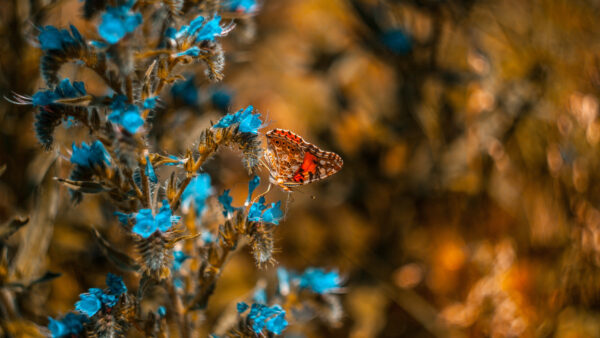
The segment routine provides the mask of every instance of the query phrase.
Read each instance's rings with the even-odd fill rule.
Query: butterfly
[[[266,133],[267,144],[267,148],[264,155],[267,167],[270,172],[270,181],[275,184],[279,185],[283,190],[290,191],[294,187],[310,183],[330,176],[338,172],[343,167],[343,160],[338,154],[322,150],[316,146],[306,141],[301,137],[290,131],[282,129],[273,129]]]

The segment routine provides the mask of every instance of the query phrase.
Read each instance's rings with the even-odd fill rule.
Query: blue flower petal
[[[270,223],[278,225],[280,220],[283,218],[283,213],[281,209],[281,201],[276,202],[278,203],[272,203],[270,208],[264,211],[263,215],[262,216],[262,221],[268,223]]]
[[[196,214],[199,215],[201,214],[205,207],[205,201],[207,197],[209,197],[212,192],[210,177],[208,174],[202,173],[192,179],[184,191],[182,195],[182,207],[187,208],[193,203],[196,210]]]
[[[320,268],[308,268],[300,277],[299,287],[311,289],[314,293],[323,294],[328,293],[340,287],[341,279],[338,273],[334,271],[326,272]]]
[[[108,273],[106,279],[106,284],[109,288],[110,292],[115,295],[119,295],[123,294],[127,292],[127,288],[124,282],[123,281],[122,277],[115,275],[111,273]]]
[[[265,199],[263,195],[259,200],[259,201],[252,204],[249,210],[247,218],[251,221],[257,222],[261,221],[261,217],[262,213],[266,208],[265,204],[264,206]]]
[[[91,317],[99,311],[101,307],[101,302],[95,295],[89,294],[81,294],[80,299],[75,305],[76,310],[84,314],[89,317]]]
[[[236,306],[238,313],[240,313],[240,314],[246,311],[249,307],[249,305],[244,302],[238,302]]]
[[[141,209],[136,216],[136,223],[132,230],[135,233],[139,235],[144,238],[150,237],[154,232],[158,230],[158,228],[150,209]]]
[[[218,197],[218,200],[223,207],[224,211],[223,210],[223,215],[226,217],[234,213],[236,208],[232,207],[231,203],[232,203],[233,199],[232,198],[229,194],[230,190],[228,189],[226,190],[225,190],[223,194]]]
[[[285,311],[283,311],[283,312],[279,314],[272,319],[267,322],[266,329],[271,332],[277,335],[280,335],[284,329],[288,326],[288,322],[285,319]]]
[[[159,181],[158,180],[151,162],[148,156],[146,156],[146,164],[145,173],[152,183],[156,183]]]
[[[250,203],[254,190],[257,188],[260,183],[260,177],[257,175],[256,175],[249,181],[248,186],[248,196],[246,202],[246,204]]]
[[[125,5],[118,7],[108,7],[106,11],[102,16],[102,20],[98,28],[98,31],[101,37],[110,44],[115,44],[127,34],[133,32],[142,22],[142,15],[139,13],[134,13],[130,11],[129,5]]]

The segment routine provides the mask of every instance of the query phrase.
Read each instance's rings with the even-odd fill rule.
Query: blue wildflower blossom
[[[72,46],[79,44],[84,44],[83,38],[77,29],[72,25],[70,25],[71,32],[65,29],[60,30],[53,26],[46,26],[42,28],[38,38],[42,51],[63,50],[67,48],[67,47]]]
[[[32,106],[44,106],[55,103],[57,100],[65,98],[73,98],[83,96],[87,94],[84,83],[80,81],[76,81],[72,83],[68,78],[64,78],[54,90],[49,90],[39,91],[34,94],[32,98]]]
[[[132,13],[131,8],[136,1],[130,1],[124,5],[116,7],[107,7],[106,11],[102,16],[102,21],[98,27],[98,31],[101,37],[110,44],[115,44],[127,34],[133,32],[142,22],[142,15],[139,13]]]
[[[127,292],[127,288],[124,282],[123,281],[122,277],[115,275],[111,273],[108,273],[106,279],[106,284],[109,288],[111,294],[116,295],[118,296]]]
[[[265,200],[264,197],[261,197],[258,202],[252,204],[248,213],[248,220],[256,222],[262,222],[274,224],[279,226],[279,222],[283,217],[283,213],[281,210],[281,200],[276,203],[271,203],[271,205],[267,210],[267,206],[264,204]]]
[[[277,273],[278,283],[279,293],[283,295],[287,295],[289,293],[290,287],[290,275],[286,268],[280,267],[277,269]]]
[[[132,230],[135,233],[143,237],[143,238],[147,238],[155,232],[158,228],[150,209],[141,209],[136,215],[136,223]]]
[[[100,299],[95,295],[87,293],[83,293],[85,294],[80,294],[80,299],[75,305],[75,309],[89,317],[91,317],[99,311],[102,305]]]
[[[244,109],[241,109],[235,113],[226,115],[217,122],[213,127],[216,128],[225,128],[229,127],[234,124],[239,123],[239,131],[242,132],[257,134],[259,129],[263,123],[260,119],[260,114],[251,114],[254,109],[251,105]]]
[[[155,97],[150,97],[144,100],[143,103],[143,109],[152,109],[156,107],[156,101],[157,101],[159,97],[157,96],[153,96]]]
[[[72,144],[72,150],[73,150],[70,161],[73,163],[86,168],[91,168],[97,165],[101,166],[105,164],[110,166],[110,156],[106,150],[101,142],[97,140],[90,147],[84,142],[82,142],[81,146],[77,147],[75,143]]]
[[[206,243],[211,243],[215,241],[215,236],[209,231],[204,231],[201,236],[202,240]]]
[[[182,251],[173,251],[173,255],[174,259],[173,264],[173,269],[174,271],[178,271],[180,270],[182,265],[186,260],[190,258],[191,257],[187,255]]]
[[[205,18],[201,16],[197,17],[191,21],[189,26],[182,26],[179,31],[175,32],[169,32],[171,38],[178,39],[182,38],[189,39],[196,43],[203,41],[214,41],[214,38],[221,35],[222,31],[220,24],[221,17],[217,15],[212,19],[205,23]]]
[[[240,314],[246,311],[249,307],[249,305],[244,302],[238,302],[236,306],[238,313],[240,313]]]
[[[218,197],[218,200],[223,207],[223,214],[226,218],[227,217],[235,212],[236,208],[232,207],[231,203],[232,203],[233,199],[232,198],[229,194],[230,190],[228,189],[226,190],[225,190],[223,194]]]
[[[119,124],[129,132],[133,134],[144,124],[144,120],[142,118],[140,114],[139,108],[135,105],[126,103],[127,97],[123,95],[117,95],[114,99],[111,105],[112,113],[108,117],[109,121]]]
[[[205,201],[207,197],[209,197],[212,191],[211,184],[210,175],[203,173],[192,179],[184,191],[182,195],[182,205],[184,208],[188,208],[193,201],[197,216],[201,214],[205,207]]]
[[[64,318],[60,320],[56,320],[48,316],[49,321],[48,328],[51,331],[52,337],[58,338],[59,337],[64,337],[74,335],[78,335],[83,329],[83,325],[87,320],[87,316],[73,313],[68,313]]]
[[[226,88],[222,87],[217,89],[212,92],[211,97],[211,101],[214,106],[218,109],[225,111],[229,108],[232,100],[232,93]]]
[[[381,40],[384,45],[391,51],[396,54],[405,54],[411,51],[412,47],[412,40],[410,36],[404,30],[400,29],[394,29],[383,33],[381,36]]]
[[[260,334],[265,326],[267,330],[275,334],[280,334],[287,327],[288,323],[285,319],[285,311],[280,306],[276,304],[270,307],[266,306],[267,305],[253,303],[248,317],[252,322],[252,329],[255,333]]]
[[[156,183],[159,181],[158,180],[151,162],[148,156],[146,156],[146,164],[145,173],[152,183]]]
[[[173,224],[178,222],[180,218],[179,216],[173,216],[169,204],[167,200],[163,200],[162,205],[156,216],[153,216],[151,209],[142,209],[135,215],[136,223],[132,230],[135,233],[144,238],[148,238],[155,232],[158,230],[165,232],[169,230]]]
[[[265,199],[263,195],[262,197],[260,197],[259,201],[252,204],[249,210],[247,218],[251,221],[258,222],[261,220],[261,216],[263,211],[267,207],[264,205]]]
[[[176,82],[171,88],[171,93],[174,98],[182,100],[186,105],[192,106],[196,106],[198,102],[198,92],[196,87],[194,83],[194,76],[191,76],[188,80],[181,82]]]
[[[161,318],[166,316],[166,308],[164,306],[160,306],[157,311],[157,313]]]
[[[308,268],[300,277],[299,286],[302,288],[306,288],[310,289],[314,292],[319,294],[323,294],[328,293],[340,287],[341,279],[339,275],[336,271],[326,272],[320,268]]]
[[[248,205],[250,202],[254,191],[258,186],[260,183],[260,177],[257,175],[256,175],[249,181],[248,186],[248,196],[246,201],[246,205]]]
[[[254,292],[253,297],[253,301],[256,303],[262,304],[266,304],[267,302],[267,297],[266,290],[263,288],[259,288]]]
[[[281,201],[276,202],[278,203],[272,203],[270,208],[264,211],[263,215],[262,216],[262,221],[267,223],[271,223],[277,225],[279,225],[279,221],[283,218],[283,213],[281,209]]]

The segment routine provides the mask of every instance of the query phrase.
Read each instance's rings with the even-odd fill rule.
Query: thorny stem
[[[220,275],[223,266],[228,256],[233,250],[231,250],[235,247],[230,247],[225,245],[222,247],[223,251],[218,260],[216,265],[211,264],[208,268],[218,272],[214,272],[209,275],[209,277],[202,280],[202,284],[200,288],[192,300],[187,304],[185,311],[187,313],[194,310],[195,305],[204,297],[208,297],[207,292],[214,284]]]
[[[148,208],[151,208],[151,197],[149,185],[149,179],[146,175],[144,171],[145,170],[140,170],[140,175],[142,183],[142,185],[143,197],[141,201],[144,206]]]

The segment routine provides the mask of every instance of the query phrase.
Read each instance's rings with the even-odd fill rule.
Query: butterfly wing
[[[323,179],[334,174],[340,170],[343,165],[343,161],[340,156],[332,152],[324,151],[313,145],[307,142],[301,137],[289,131],[281,129],[275,129],[267,132],[267,149],[266,156],[270,166],[271,176],[276,183],[285,188],[310,183],[317,180]]]
[[[287,136],[289,132],[279,129],[275,129],[270,131],[266,134],[267,138],[267,150],[266,155],[270,168],[271,175],[278,185],[293,182],[292,179],[294,175],[303,163],[304,154],[304,150],[302,146],[292,138]]]

